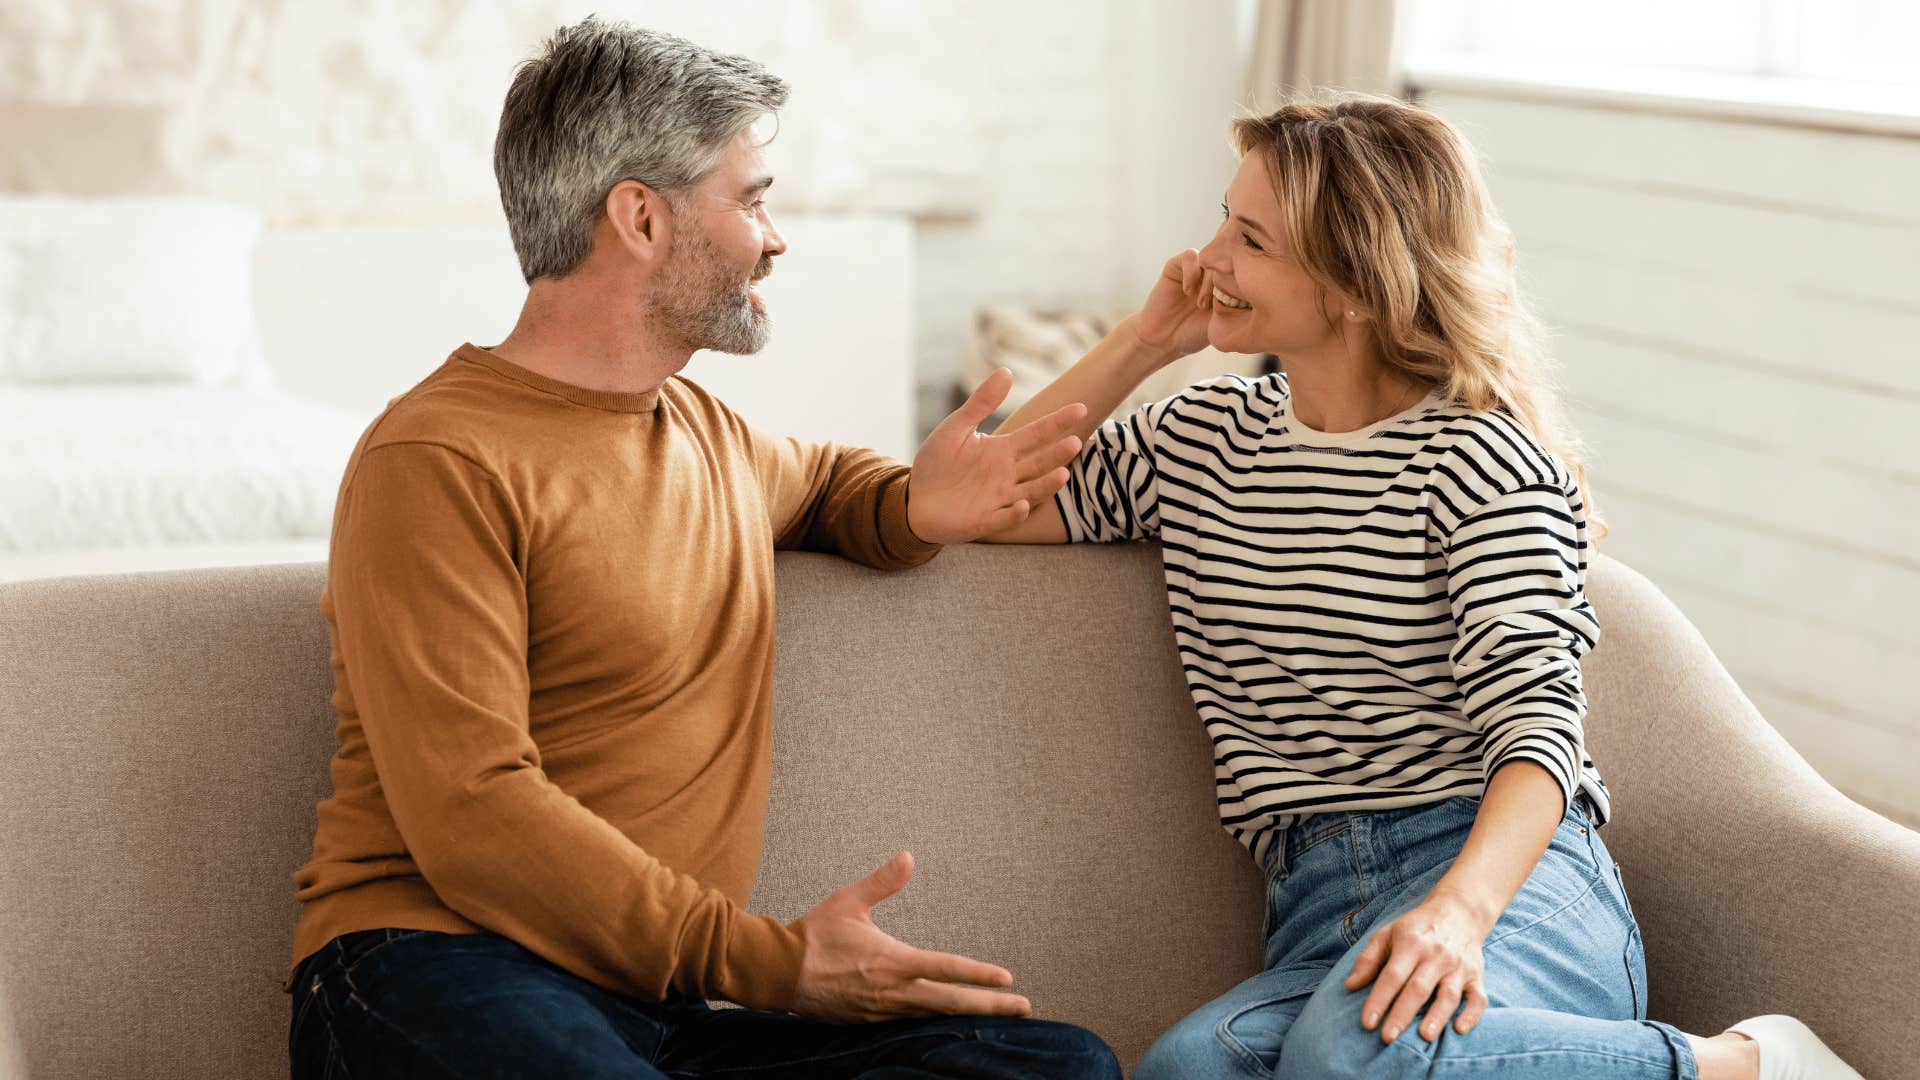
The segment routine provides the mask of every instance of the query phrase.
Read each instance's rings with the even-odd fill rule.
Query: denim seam
[[[1275,1068],[1261,1061],[1256,1053],[1233,1033],[1230,1026],[1232,1022],[1252,1011],[1313,993],[1315,987],[1307,987],[1294,992],[1249,1003],[1225,1016],[1215,1025],[1214,1033],[1218,1041],[1229,1050],[1243,1057],[1248,1065],[1260,1075],[1266,1075]]]
[[[1595,886],[1600,882],[1597,876],[1588,882],[1583,890],[1571,898],[1559,908],[1531,922],[1486,940],[1482,946],[1483,951],[1518,934],[1524,933],[1542,925],[1562,915],[1594,891]]]
[[[1442,1070],[1455,1065],[1478,1065],[1491,1062],[1552,1056],[1575,1055],[1630,1062],[1665,1071],[1673,1065],[1673,1061],[1656,1061],[1632,1055],[1609,1051],[1580,1048],[1548,1048],[1475,1054],[1448,1053],[1435,1057],[1407,1039],[1396,1039],[1389,1048],[1402,1049],[1415,1056],[1435,1070]]]
[[[348,1000],[358,1005],[368,1020],[379,1024],[416,1050],[421,1056],[434,1064],[448,1077],[457,1078],[460,1074],[402,1028],[381,1016],[360,994],[357,985],[352,981],[352,968],[343,966],[341,976],[349,991]]]
[[[321,1072],[323,1080],[332,1080],[336,1076],[351,1080],[351,1074],[346,1065],[335,1028],[336,1020],[334,1012],[322,989],[313,992],[320,1010],[322,1024],[327,1040],[327,1057]]]

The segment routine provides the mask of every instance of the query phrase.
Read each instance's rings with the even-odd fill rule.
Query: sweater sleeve
[[[1600,629],[1584,591],[1587,551],[1585,526],[1561,487],[1538,483],[1498,495],[1459,519],[1444,541],[1448,594],[1459,637],[1449,657],[1467,714],[1482,734],[1482,758],[1487,779],[1511,760],[1527,759],[1542,765],[1559,783],[1565,799],[1572,800],[1584,765],[1583,724],[1586,707],[1579,659],[1597,643]]]
[[[907,514],[909,467],[875,451],[831,443],[811,443],[750,428],[747,435],[771,521],[775,548],[833,553],[874,568],[897,570],[924,564],[937,554],[941,546],[923,541],[909,529]]]
[[[797,980],[804,940],[797,929],[744,911],[723,894],[661,863],[549,779],[530,733],[524,526],[511,501],[489,472],[456,451],[426,443],[396,443],[365,450],[342,492],[326,585],[349,696],[364,730],[378,780],[406,848],[429,886],[458,914],[603,987],[657,1001],[670,989],[767,1008],[786,1007]]]
[[[1160,423],[1178,396],[1145,405],[1126,415],[1108,420],[1097,428],[1069,469],[1069,481],[1054,497],[1071,543],[1112,542],[1151,538],[1159,534],[1158,470],[1154,447]]]

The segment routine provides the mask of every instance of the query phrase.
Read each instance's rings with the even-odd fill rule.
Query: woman
[[[1610,813],[1607,789],[1584,749],[1580,661],[1600,632],[1584,592],[1591,519],[1580,459],[1556,420],[1532,321],[1514,293],[1510,245],[1463,140],[1439,117],[1390,99],[1350,96],[1235,122],[1240,162],[1212,240],[1170,260],[1143,308],[1008,422],[1009,429],[1075,400],[1105,417],[1153,370],[1208,343],[1228,352],[1278,354],[1286,374],[1207,382],[1094,429],[1057,497],[993,539],[999,542],[1161,540],[1175,636],[1191,688],[1214,745],[1221,820],[1270,877],[1265,970],[1175,1025],[1146,1054],[1139,1077],[1399,1075],[1486,1068],[1508,1075],[1638,1077],[1857,1076],[1802,1025],[1787,1017],[1758,1017],[1708,1039],[1647,1020],[1642,946],[1619,874],[1597,832]]]

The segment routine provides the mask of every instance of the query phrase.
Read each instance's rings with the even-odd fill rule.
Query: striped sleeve
[[[1068,482],[1054,497],[1067,530],[1069,542],[1110,542],[1151,538],[1159,534],[1158,473],[1154,445],[1158,426],[1178,396],[1145,405],[1125,416],[1109,420],[1098,428],[1070,467]]]
[[[1579,659],[1597,644],[1600,629],[1584,590],[1587,551],[1584,519],[1561,485],[1545,483],[1521,486],[1483,503],[1455,523],[1444,541],[1449,600],[1459,636],[1449,658],[1469,716],[1482,735],[1482,762],[1487,780],[1503,765],[1518,759],[1534,760],[1555,777],[1569,802],[1578,788],[1584,759],[1583,722],[1586,708]]]

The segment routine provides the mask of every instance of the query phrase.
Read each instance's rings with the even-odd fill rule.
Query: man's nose
[[[763,239],[763,250],[767,256],[783,255],[787,249],[787,245],[783,235],[774,224],[770,216],[765,214],[763,209],[764,222]]]

